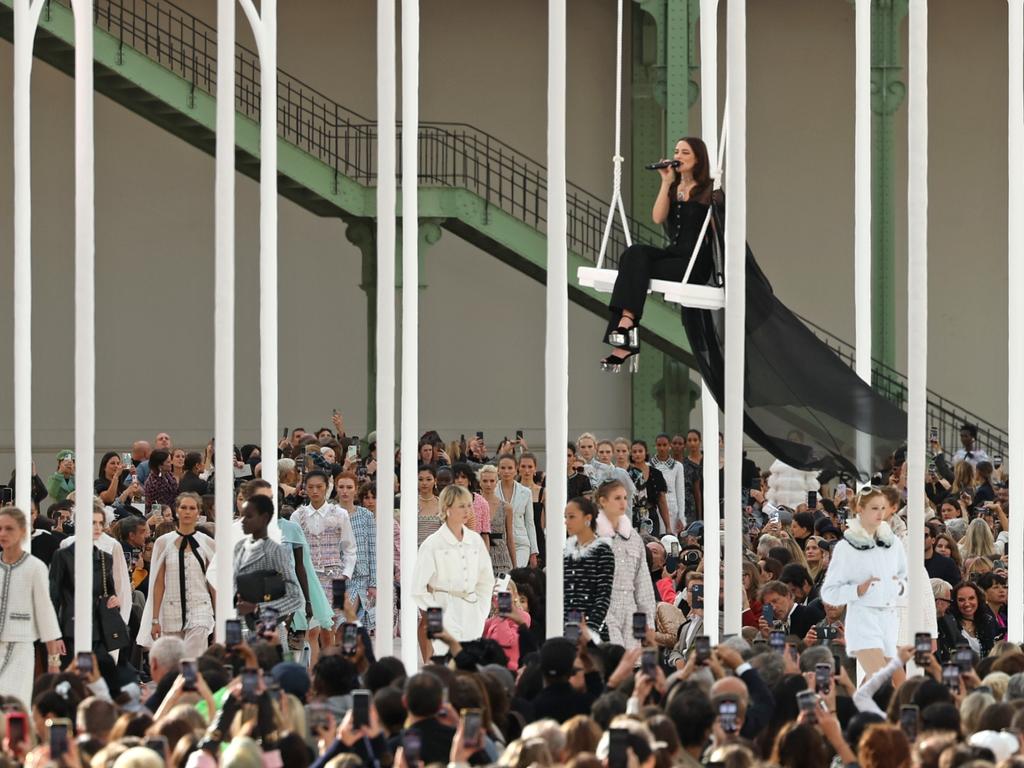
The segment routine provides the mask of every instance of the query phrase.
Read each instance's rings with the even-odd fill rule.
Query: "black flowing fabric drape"
[[[744,397],[744,428],[746,435],[780,460],[796,468],[854,475],[866,481],[906,439],[906,414],[892,402],[878,394],[779,301],[748,247],[746,251],[746,299]],[[682,313],[684,326],[701,374],[721,406],[724,401],[724,362],[725,312],[683,308]],[[708,233],[719,265],[724,251],[723,200],[713,206],[714,224]],[[865,435],[869,448],[863,457],[858,456],[858,435]]]

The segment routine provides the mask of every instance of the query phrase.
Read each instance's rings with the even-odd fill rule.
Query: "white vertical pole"
[[[1024,451],[1021,447],[1024,436],[1024,407],[1019,398],[1019,386],[1024,377],[1024,314],[1018,301],[1024,286],[1024,222],[1019,215],[1024,206],[1024,0],[1009,0],[1008,182],[1008,284],[1010,300],[1008,304],[1009,370],[1008,384],[1009,390],[1008,414],[1010,498],[1024,499]],[[1019,644],[1024,637],[1024,514],[1019,512],[1010,516],[1009,566],[1008,640]]]
[[[871,285],[872,262],[871,221],[872,212],[871,189],[871,12],[872,0],[856,0],[855,19],[855,187],[854,261],[855,277],[854,283],[855,331],[855,368],[859,377],[870,385],[872,378],[872,308]],[[857,463],[860,468],[871,468],[871,435],[858,430],[856,441]]]
[[[854,231],[855,267],[855,368],[861,379],[870,384],[871,378],[872,335],[871,318],[871,70],[871,0],[856,0],[855,23],[855,223]]]
[[[545,425],[547,493],[546,536],[546,626],[548,638],[561,636],[563,624],[563,547],[566,536],[563,511],[566,503],[567,489],[566,447],[568,440],[568,312],[566,173],[566,57],[567,31],[566,0],[549,0],[547,127],[547,261],[545,381]]]
[[[34,36],[43,2],[36,0],[33,7],[28,0],[16,0],[14,8],[14,176],[15,180],[14,215],[15,248],[14,257],[14,393],[15,467],[17,474],[14,497],[15,503],[30,517],[31,504],[32,450],[31,423],[32,395],[31,324],[32,299],[31,260],[31,148],[30,98],[32,59]],[[26,531],[26,548],[31,536],[31,525]]]
[[[278,475],[276,470],[278,438],[278,289],[277,260],[278,200],[277,177],[277,73],[276,60],[277,38],[277,0],[261,0],[260,23],[253,28],[259,44],[260,62],[260,273],[260,323],[261,461],[264,468],[263,479],[271,484],[272,498],[277,506]],[[270,528],[271,536],[280,542],[280,528],[273,523]]]
[[[223,643],[225,620],[233,615],[233,560],[231,527],[234,507],[233,471],[234,381],[235,244],[234,239],[235,213],[235,107],[235,0],[218,0],[216,114],[215,201],[215,484],[216,505],[215,538],[217,567],[215,640]],[[276,476],[276,462],[269,457],[263,463],[265,478],[271,471]]]
[[[401,443],[405,460],[401,466],[401,487],[407,491],[401,495],[401,515],[408,540],[408,547],[403,547],[403,553],[409,550],[408,568],[403,571],[403,584],[411,595],[417,538],[418,494],[410,491],[417,487],[418,405],[419,364],[418,351],[418,281],[418,163],[419,89],[419,0],[402,0],[402,79],[402,134],[401,138],[402,180],[402,345]],[[408,606],[402,617],[403,635],[408,631],[407,659],[419,651],[412,639],[416,636],[417,610],[411,600],[407,600]],[[394,302],[393,289],[389,301]],[[394,147],[394,135],[389,146]]]
[[[720,632],[718,607],[720,595],[719,580],[716,576],[720,570],[720,532],[717,445],[719,427],[718,404],[703,378],[701,384],[702,426],[704,453],[702,485],[704,532],[705,605],[713,607],[705,611],[704,630],[713,644],[717,643]],[[717,165],[718,152],[717,83],[717,24],[718,0],[701,0],[700,15],[702,137],[706,145],[710,162]]]
[[[907,488],[914,489],[908,496],[908,540],[909,603],[932,598],[926,589],[923,554],[924,506],[925,463],[927,449],[926,420],[928,285],[927,261],[928,191],[928,103],[927,0],[911,0],[909,6],[908,81],[908,294],[907,298],[908,326],[908,395]]]
[[[396,242],[396,63],[395,0],[377,0],[378,173],[376,197],[377,213],[377,355],[378,561],[380,565],[384,542],[393,542],[394,456],[395,434],[395,264]],[[411,599],[413,570],[417,548],[415,508],[413,516],[401,518],[401,580],[404,596],[401,618],[402,641],[402,658],[407,670],[415,671],[420,664],[417,636],[417,611]],[[384,627],[389,606],[378,592],[378,625]],[[403,456],[416,466],[416,449],[404,446]]]
[[[730,0],[727,10],[727,117],[730,133],[726,148],[726,166],[729,170],[729,209],[726,219],[725,246],[726,253],[725,264],[725,381],[724,402],[725,428],[724,433],[725,461],[724,504],[725,526],[725,634],[739,634],[742,609],[741,595],[742,511],[740,507],[743,436],[745,359],[745,313],[746,173],[746,0]]]
[[[94,259],[95,230],[94,205],[93,0],[74,0],[75,52],[75,449],[76,456],[75,494],[75,651],[90,651],[92,646],[92,606],[93,584],[92,547],[93,476],[95,440],[95,312]]]

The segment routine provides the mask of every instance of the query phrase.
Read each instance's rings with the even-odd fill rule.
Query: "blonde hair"
[[[27,530],[27,521],[25,513],[18,507],[12,505],[8,505],[0,508],[0,516],[10,516],[21,530]]]
[[[964,557],[975,556],[993,557],[996,553],[995,543],[990,528],[982,518],[977,518],[969,524],[966,535],[959,545],[961,553]]]
[[[438,517],[443,521],[447,520],[448,511],[457,503],[461,501],[467,501],[472,505],[473,498],[471,492],[467,489],[461,486],[451,484],[443,489],[439,498],[439,508]]]
[[[861,505],[874,498],[881,497],[888,503],[888,498],[881,487],[867,486],[854,496],[853,512],[859,514]]]
[[[481,467],[478,471],[478,479],[481,478],[485,474],[492,474],[496,476],[498,475],[498,470],[496,466],[492,464],[486,464]]]
[[[593,434],[588,432],[584,432],[578,437],[576,442],[577,448],[582,441],[586,439],[593,441],[596,446],[597,438]]]

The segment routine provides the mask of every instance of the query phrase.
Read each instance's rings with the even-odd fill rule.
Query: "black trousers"
[[[609,305],[610,317],[608,330],[612,331],[616,328],[623,312],[628,310],[633,316],[635,324],[640,324],[651,279],[681,281],[685,273],[689,258],[667,250],[643,244],[635,244],[626,249],[619,260],[618,273]],[[694,270],[695,273],[703,260],[699,258]],[[691,274],[691,280],[697,283],[697,275]]]

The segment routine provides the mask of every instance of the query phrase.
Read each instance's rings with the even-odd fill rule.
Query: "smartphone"
[[[837,486],[837,495],[841,500],[845,500],[847,497],[847,487],[845,483],[839,483]]]
[[[358,643],[358,627],[356,624],[347,622],[342,625],[342,634],[341,645],[342,653],[348,655],[355,655]]]
[[[48,731],[49,746],[51,759],[55,760],[68,752],[72,724],[70,720],[66,718],[55,718],[45,720]]]
[[[283,430],[282,434],[282,438],[286,438],[288,437],[289,429],[288,427],[284,427]]]
[[[633,639],[642,640],[646,638],[647,628],[647,615],[643,612],[634,612],[632,620],[632,627]]]
[[[629,730],[621,728],[609,728],[609,735],[608,768],[627,768],[628,764],[628,738]]]
[[[76,655],[76,669],[80,677],[88,678],[94,673],[93,658],[91,652],[78,652]]]
[[[405,762],[411,768],[415,768],[420,764],[422,743],[420,734],[418,732],[405,730],[402,735],[402,744]]]
[[[738,730],[738,703],[734,700],[722,700],[718,706],[718,717],[719,723],[723,731],[727,734],[734,735]]]
[[[352,691],[353,703],[353,727],[357,729],[370,726],[370,711],[371,691],[364,689],[360,689]]]
[[[502,591],[497,593],[497,603],[498,613],[502,615],[509,615],[512,611],[512,596],[510,592],[506,591]]]
[[[840,676],[841,672],[841,662],[840,658],[838,654],[833,654],[833,663],[834,675],[837,680]]]
[[[929,441],[934,442],[938,441],[938,428],[935,426],[931,426],[929,429]]]
[[[6,723],[5,734],[9,745],[13,746],[27,742],[29,739],[29,732],[28,717],[26,713],[20,712],[8,712],[6,715]]]
[[[832,665],[828,663],[815,665],[815,692],[822,695],[828,695],[831,690],[831,685],[833,673],[833,669]]]
[[[225,646],[229,649],[239,645],[243,642],[241,620],[237,619],[227,619],[225,623]]]
[[[428,608],[426,617],[428,638],[433,638],[443,632],[443,610],[439,607]]]
[[[958,694],[960,690],[960,679],[961,675],[960,668],[955,664],[948,664],[943,667],[943,684],[953,693]]]
[[[808,712],[811,716],[811,722],[816,723],[817,719],[816,713],[818,697],[814,691],[803,690],[797,694],[797,702],[800,713]]]
[[[691,595],[692,597],[691,604],[694,609],[703,609],[704,605],[703,595],[704,593],[704,589],[703,584],[695,584],[691,586]]]
[[[335,610],[344,610],[345,606],[346,579],[332,579],[332,608]]]
[[[358,455],[358,446],[354,443],[348,447],[346,454],[346,460],[350,461],[356,459]]]
[[[666,557],[666,570],[670,573],[674,573],[678,570],[679,566],[679,558],[677,554],[668,554]]]
[[[4,505],[13,504],[13,488],[9,487],[3,487],[2,492],[2,504]]]
[[[515,434],[516,440],[522,440],[524,435],[524,431],[522,429],[518,429]]]
[[[905,705],[901,707],[899,723],[907,738],[911,742],[916,740],[918,734],[919,712],[919,707],[916,705]]]
[[[654,677],[657,671],[657,651],[654,649],[646,649],[642,652],[641,661],[641,671],[645,674]]]
[[[463,727],[463,745],[470,748],[478,748],[482,746],[482,713],[480,709],[470,708],[468,709],[462,709],[460,713]]]
[[[574,643],[579,641],[583,619],[583,611],[576,609],[570,609],[565,612],[564,637]]]
[[[482,440],[484,439],[484,432],[482,431],[477,431],[476,434],[477,439]]]
[[[694,645],[696,657],[696,662],[701,665],[705,665],[710,660],[711,652],[710,638],[704,634],[695,638]]]
[[[1001,467],[1003,463],[1003,457],[1000,455],[994,455],[993,458],[993,467],[997,469]]]
[[[771,604],[764,604],[762,607],[762,617],[766,623],[770,626],[772,626],[775,620],[774,610]]]
[[[246,668],[242,670],[241,678],[242,686],[242,700],[245,702],[255,702],[257,697],[257,690],[259,679],[259,670],[255,668]]]
[[[785,647],[785,632],[781,630],[774,630],[770,632],[769,643],[770,647],[777,652],[781,653]]]
[[[923,667],[928,664],[928,657],[931,653],[932,649],[932,640],[929,632],[919,632],[915,634],[915,656],[914,661],[916,666]]]
[[[197,668],[195,659],[182,659],[180,663],[180,668],[183,681],[183,691],[193,691],[197,690]]]
[[[968,645],[964,644],[958,644],[955,653],[954,662],[961,672],[968,672],[973,668],[974,658],[973,653]]]
[[[807,504],[808,510],[814,510],[817,506],[817,491],[812,490],[807,492]]]
[[[166,764],[168,756],[168,741],[166,736],[160,735],[146,737],[143,746],[156,752],[160,757],[162,761]]]

